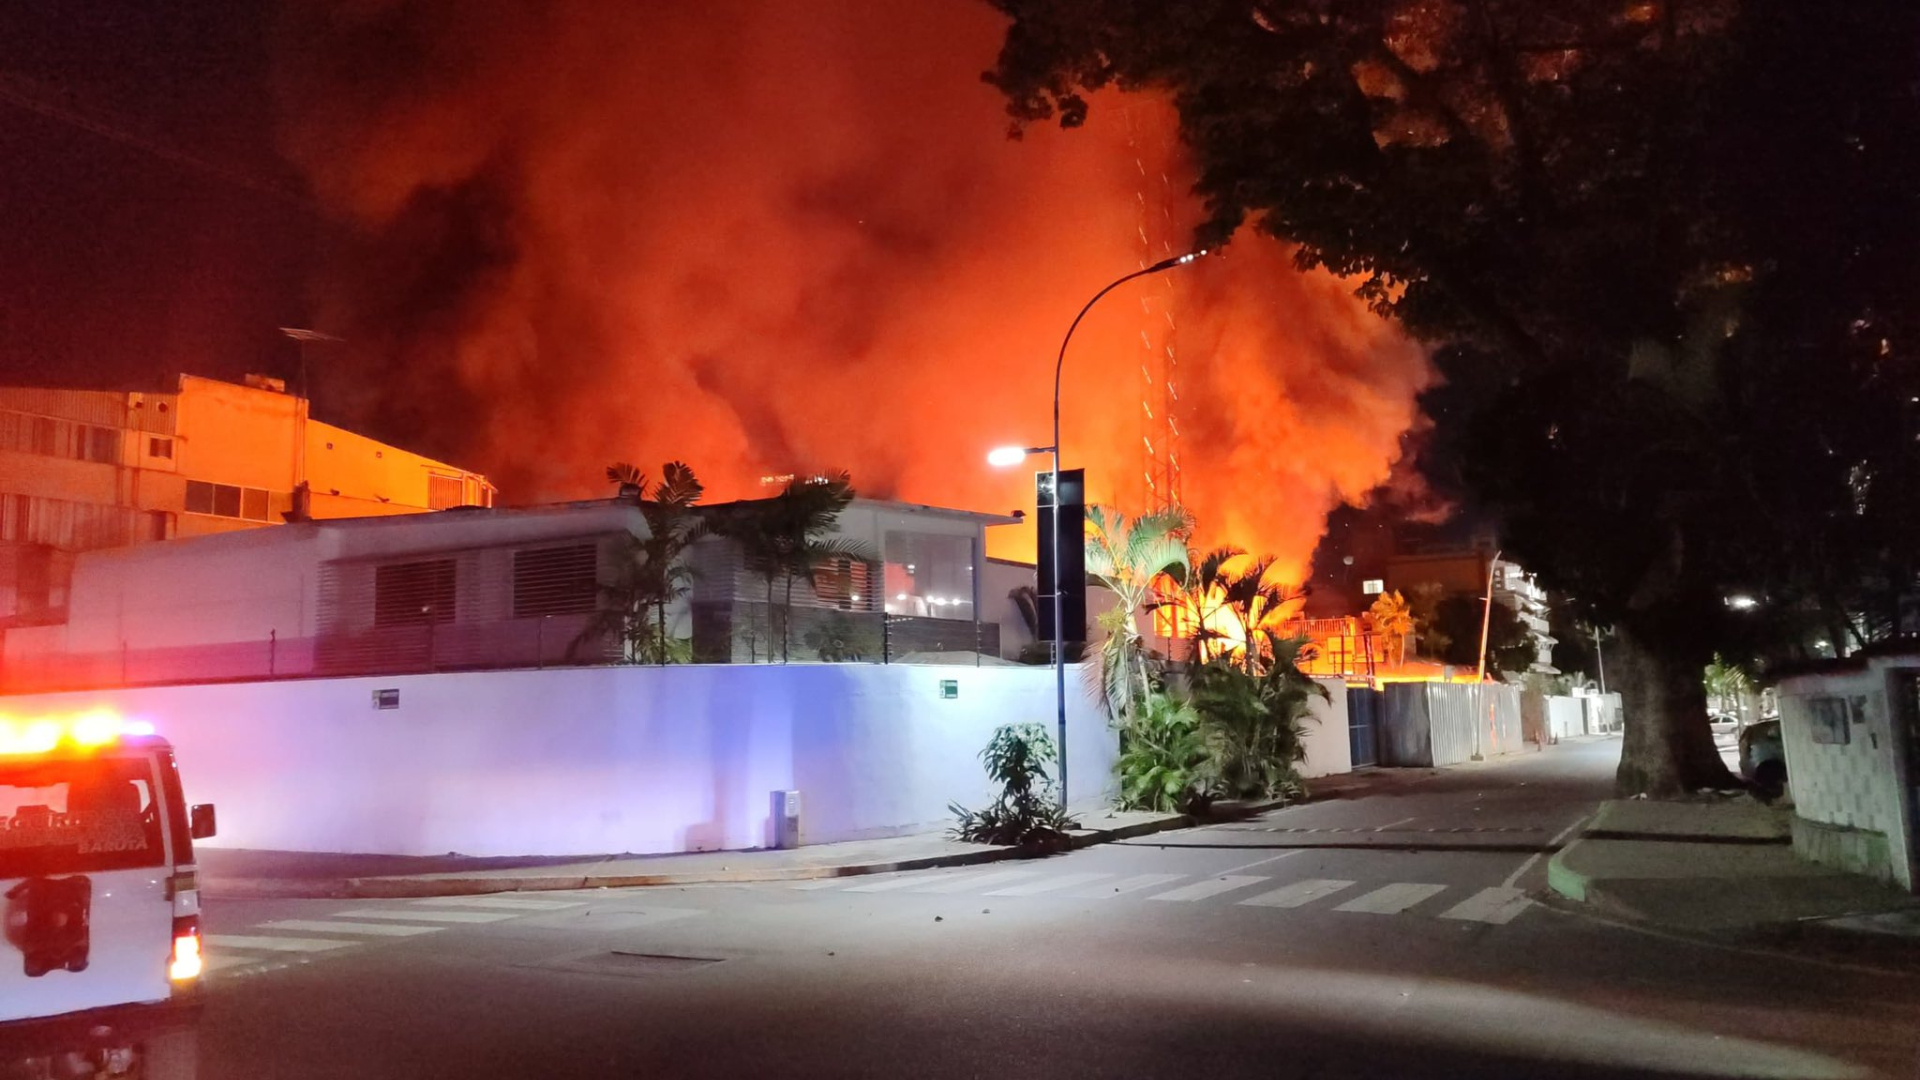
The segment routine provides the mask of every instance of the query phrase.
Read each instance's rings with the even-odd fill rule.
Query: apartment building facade
[[[251,375],[243,385],[183,374],[174,390],[161,393],[0,386],[0,628],[56,623],[63,617],[75,554],[180,537],[204,536],[297,520],[403,514],[459,506],[491,506],[496,492],[486,477],[311,419],[307,400],[287,393],[281,381]]]

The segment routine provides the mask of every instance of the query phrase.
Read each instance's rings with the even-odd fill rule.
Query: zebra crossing
[[[485,924],[584,906],[585,901],[496,895],[419,899],[386,906],[349,908],[314,918],[284,918],[262,922],[235,933],[207,933],[203,938],[205,970],[211,975],[236,976],[277,969],[365,945],[431,935],[453,927]]]
[[[1450,921],[1503,925],[1522,915],[1532,904],[1523,891],[1506,885],[1471,889],[1424,882],[1363,883],[1351,880],[1315,878],[1281,883],[1266,875],[1240,874],[1197,875],[1173,873],[1121,874],[1092,872],[1050,873],[1045,871],[999,869],[890,875],[877,878],[824,878],[788,885],[793,890],[872,894],[880,893],[958,895],[1003,898],[1045,897],[1096,900],[1128,898],[1167,903],[1213,902],[1253,908],[1299,909],[1323,906],[1334,912],[1357,915],[1398,915],[1416,910]]]

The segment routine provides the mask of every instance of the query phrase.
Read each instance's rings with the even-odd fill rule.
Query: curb
[[[1571,868],[1565,861],[1566,857],[1584,841],[1584,835],[1555,852],[1548,860],[1546,874],[1548,886],[1551,891],[1572,901],[1587,903],[1592,881],[1591,877]]]
[[[1824,920],[1803,920],[1781,923],[1760,923],[1720,931],[1674,926],[1614,895],[1588,875],[1567,865],[1563,858],[1585,838],[1569,844],[1547,862],[1547,888],[1563,902],[1551,905],[1568,913],[1678,941],[1794,962],[1833,966],[1880,975],[1920,977],[1913,961],[1920,960],[1920,944],[1871,934],[1843,932],[1824,925]]]
[[[312,880],[257,878],[205,879],[200,893],[206,899],[397,899],[484,895],[498,893],[795,881],[967,866],[1010,860],[1045,857],[1058,851],[1012,847],[984,847],[976,850],[864,863],[647,874],[569,875],[510,877],[368,877]],[[1223,807],[1203,817],[1179,815],[1102,830],[1080,830],[1070,834],[1064,848],[1072,850],[1164,832],[1249,817],[1288,805],[1285,799]]]

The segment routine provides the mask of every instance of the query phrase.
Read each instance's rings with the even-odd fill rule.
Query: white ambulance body
[[[192,840],[213,835],[212,807],[186,807],[171,746],[144,725],[97,712],[66,718],[0,718],[0,897],[4,934],[0,939],[0,1076],[73,1077],[191,1075],[193,995],[201,970],[198,892]]]

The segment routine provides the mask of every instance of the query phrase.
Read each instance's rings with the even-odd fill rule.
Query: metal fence
[[[425,622],[303,637],[283,637],[276,632],[260,639],[210,644],[135,647],[16,656],[0,667],[0,689],[14,693],[144,685],[602,665],[632,662],[616,637],[586,633],[591,615],[575,614],[475,623]],[[712,664],[823,663],[1000,665],[998,625],[864,612],[839,619],[819,609],[795,609],[790,639],[745,636],[702,654],[696,647],[693,662]],[[765,626],[765,611],[756,614]]]

